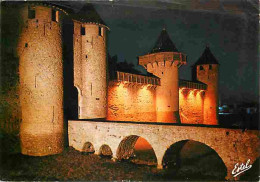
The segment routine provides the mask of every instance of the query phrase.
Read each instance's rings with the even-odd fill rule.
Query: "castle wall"
[[[139,87],[129,85],[129,86],[123,84],[117,85],[111,81],[108,88],[108,97],[107,120],[122,121],[145,121],[156,122],[156,110],[155,106],[156,102],[155,98],[156,98],[155,90],[149,88],[148,90],[146,86],[142,87],[138,86]]]
[[[107,114],[107,72],[106,49],[106,28],[93,24],[85,24],[75,21],[74,22],[74,85],[78,88],[79,117],[80,119],[95,118],[105,118]],[[85,29],[85,35],[82,35],[82,28]],[[101,35],[99,35],[99,26],[101,29]]]
[[[204,98],[205,91],[196,90],[192,89],[185,89],[183,88],[179,90],[179,111],[180,115],[181,123],[198,124],[203,124],[203,120]]]
[[[208,64],[206,65],[198,65],[197,68],[197,80],[207,84],[207,91],[205,92],[204,107],[204,122],[203,124],[217,125],[218,123],[218,65],[214,64],[211,65],[211,69],[209,69],[210,64],[209,66]],[[203,68],[201,71],[201,67]]]
[[[59,18],[58,22],[52,20],[52,8],[39,5],[34,6],[35,14],[35,18],[31,19],[28,19],[28,5],[24,5],[21,11],[23,19],[22,31],[19,38],[18,50],[19,60],[20,88],[20,99],[22,114],[22,120],[20,134],[22,153],[27,155],[40,156],[54,154],[62,152],[63,148],[63,76],[62,53],[61,22],[60,22],[63,15],[62,11],[57,12]]]

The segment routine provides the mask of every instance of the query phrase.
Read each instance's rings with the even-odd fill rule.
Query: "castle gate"
[[[130,138],[127,144],[134,146],[133,142],[137,141],[136,136],[145,138],[152,146],[157,159],[157,168],[163,168],[163,158],[167,149],[173,144],[180,141],[187,140],[193,140],[205,144],[214,150],[219,156],[221,158],[227,169],[227,174],[226,179],[233,179],[232,171],[236,163],[246,163],[249,158],[251,165],[259,156],[259,131],[255,130],[248,130],[242,131],[241,129],[219,128],[215,126],[189,125],[185,125],[165,123],[121,122],[82,120],[74,120],[68,122],[69,145],[77,150],[82,151],[86,143],[91,143],[93,146],[96,154],[100,154],[100,149],[104,144],[111,148],[113,159],[122,158],[123,153],[119,150],[121,141],[124,142],[126,138]]]

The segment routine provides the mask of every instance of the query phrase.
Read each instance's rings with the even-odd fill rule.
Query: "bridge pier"
[[[157,160],[157,169],[163,169],[163,159],[165,152],[167,149],[167,147],[163,147],[159,145],[156,145],[156,142],[152,142],[151,145],[152,143],[153,149],[154,150]]]
[[[233,168],[227,168],[227,176],[225,178],[226,180],[231,181],[235,181],[239,180],[240,177],[239,176],[235,177],[233,177],[232,172]]]
[[[94,154],[99,155],[100,155],[100,151],[101,145],[96,142],[94,143],[92,143],[94,147],[95,151]]]
[[[161,164],[157,164],[157,169],[158,169],[162,170],[163,169],[163,165]]]
[[[117,157],[114,157],[114,156],[110,159],[114,162],[116,162],[117,161]]]

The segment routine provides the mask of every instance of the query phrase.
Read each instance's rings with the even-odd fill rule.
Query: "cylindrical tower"
[[[61,20],[65,13],[65,12],[57,7],[45,4],[34,4],[30,3],[22,5],[21,12],[23,21],[22,30],[19,39],[18,49],[19,61],[20,89],[20,98],[22,114],[22,120],[20,134],[22,153],[26,155],[41,156],[55,154],[62,152],[63,148],[63,84],[62,46],[61,27]]]
[[[107,89],[108,85],[107,76],[107,69],[106,32],[108,28],[103,22],[92,6],[88,4],[83,7],[78,14],[73,16],[74,26],[74,84],[78,91],[79,106],[78,111],[79,119],[100,118],[106,118],[107,114]]]
[[[165,122],[178,123],[180,122],[179,113],[179,82],[178,69],[182,64],[186,64],[186,57],[183,53],[178,52],[174,45],[170,39],[165,29],[164,29],[158,39],[155,46],[150,54],[139,57],[139,64],[144,66],[147,70],[149,72],[160,78],[161,85],[156,88],[156,108],[157,122]]]
[[[208,46],[207,46],[202,55],[199,59],[195,64],[196,78],[197,80],[207,84],[207,89],[205,92],[204,104],[203,113],[203,117],[204,119],[203,124],[213,125],[217,125],[218,123],[218,80],[219,66],[218,62],[213,55],[210,50]]]

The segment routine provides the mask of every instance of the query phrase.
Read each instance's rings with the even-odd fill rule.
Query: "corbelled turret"
[[[150,54],[147,54],[143,56],[139,56],[139,64],[145,67],[148,72],[152,73],[161,79],[161,86],[156,88],[156,105],[157,121],[160,122],[174,122],[172,123],[180,122],[179,115],[179,101],[178,84],[179,78],[178,73],[178,69],[182,64],[186,64],[186,56],[182,53],[178,51],[174,44],[171,40],[166,30],[163,29],[152,50]]]

